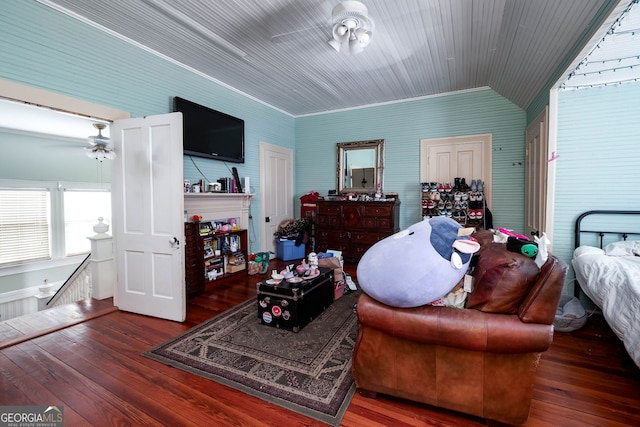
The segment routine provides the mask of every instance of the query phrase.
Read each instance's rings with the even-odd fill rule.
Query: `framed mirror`
[[[337,143],[337,190],[339,194],[348,193],[375,193],[378,189],[383,192],[383,172],[384,164],[383,160],[384,150],[384,140],[374,140],[350,142]]]

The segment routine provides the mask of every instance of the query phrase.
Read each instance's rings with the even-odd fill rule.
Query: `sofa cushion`
[[[517,313],[521,303],[532,287],[539,273],[539,269],[534,260],[517,253],[508,251],[504,243],[490,243],[483,245],[477,256],[477,262],[474,273],[474,291],[468,296],[466,307],[493,313]]]

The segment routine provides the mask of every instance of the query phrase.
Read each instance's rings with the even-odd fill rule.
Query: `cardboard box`
[[[233,273],[241,271],[246,269],[246,264],[243,263],[238,265],[230,264],[227,265],[227,273]]]
[[[282,240],[282,239],[277,242],[277,257],[281,260],[286,261],[300,259],[305,258],[305,244],[301,243],[299,246],[295,246],[295,241],[291,240]]]

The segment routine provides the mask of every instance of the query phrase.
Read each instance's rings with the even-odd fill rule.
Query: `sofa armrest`
[[[550,255],[546,263],[543,265],[536,281],[529,293],[520,306],[518,311],[518,315],[521,320],[526,323],[537,323],[552,324],[554,320],[564,285],[566,274],[569,266],[561,259],[554,256]]]
[[[504,314],[486,313],[472,309],[461,309],[426,305],[414,308],[398,308],[385,305],[363,293],[358,300],[357,309],[358,318],[361,325],[382,331],[390,335],[422,343],[445,346],[470,350],[500,353],[526,353],[546,351],[552,342],[553,330],[551,325],[532,323],[523,323],[516,314]]]

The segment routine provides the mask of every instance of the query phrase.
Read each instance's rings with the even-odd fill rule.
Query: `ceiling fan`
[[[87,156],[101,161],[105,159],[111,159],[115,158],[115,153],[110,143],[110,138],[103,136],[101,131],[107,126],[102,123],[93,123],[94,128],[98,129],[98,136],[89,136],[88,139],[90,146],[85,148]]]
[[[373,19],[369,17],[367,8],[362,2],[354,0],[345,0],[333,7],[331,15],[331,38],[326,42],[338,52],[344,43],[348,42],[350,52],[356,54],[361,52],[370,42],[373,36],[374,24]],[[284,37],[306,31],[318,28],[324,28],[326,25],[322,25],[275,35],[271,38],[272,42],[280,42]]]

